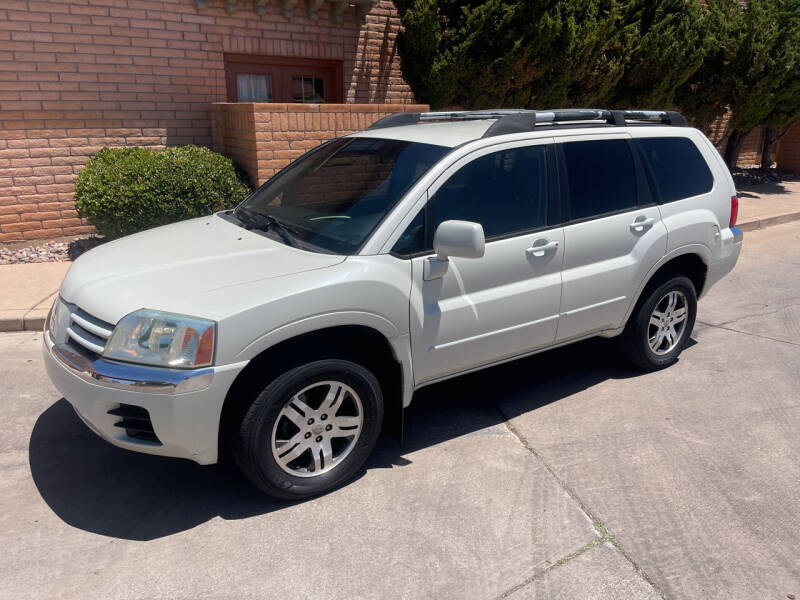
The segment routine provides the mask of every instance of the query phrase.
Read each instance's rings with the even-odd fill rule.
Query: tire
[[[333,490],[348,481],[363,465],[380,435],[383,415],[383,399],[380,386],[374,375],[360,364],[346,360],[330,359],[316,361],[291,369],[268,384],[255,398],[243,417],[233,440],[233,454],[238,467],[254,485],[267,494],[281,499],[300,499],[314,496]]]
[[[697,298],[694,285],[688,277],[681,275],[670,275],[661,283],[647,289],[638,303],[626,326],[622,338],[625,351],[634,364],[642,369],[651,371],[665,368],[675,363],[691,334],[695,322],[697,306]],[[674,297],[676,303],[670,304]]]

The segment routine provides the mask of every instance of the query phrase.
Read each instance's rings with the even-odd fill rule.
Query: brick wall
[[[401,104],[322,104],[217,103],[212,106],[213,149],[230,157],[248,173],[254,185],[259,185],[268,179],[276,172],[310,149],[334,137],[364,129],[380,118],[389,114],[406,111],[427,111],[428,105]]]
[[[795,173],[800,174],[800,123],[796,123],[783,137],[779,142],[777,149],[777,165],[779,169]]]
[[[393,39],[401,23],[390,0],[380,0],[360,25],[354,7],[347,8],[340,24],[331,19],[328,2],[321,6],[317,20],[311,18],[304,3],[298,3],[291,18],[284,18],[280,0],[269,0],[265,16],[254,13],[252,0],[239,0],[237,12],[227,13],[224,0],[207,0],[208,8],[197,9],[193,0],[1,0],[0,5],[0,242],[84,233],[92,229],[77,219],[73,201],[73,180],[88,158],[103,146],[141,145],[155,147],[184,144],[212,145],[210,104],[226,100],[223,54],[227,52],[342,60],[346,102],[406,103],[414,100],[402,78]]]
[[[741,167],[756,165],[760,166],[763,142],[763,132],[760,127],[756,127],[748,134],[743,143],[737,165]],[[730,112],[719,119],[712,125],[709,138],[715,145],[720,152],[723,153],[730,120]]]

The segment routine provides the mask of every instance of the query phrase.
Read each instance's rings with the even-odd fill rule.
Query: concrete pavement
[[[341,490],[310,502],[287,504],[262,497],[234,472],[137,454],[111,447],[89,432],[50,385],[42,368],[39,334],[29,332],[0,334],[0,403],[6,410],[0,435],[0,545],[0,598],[252,598],[275,597],[365,598],[775,598],[800,597],[800,566],[795,553],[800,524],[800,297],[800,223],[747,233],[740,265],[701,302],[693,341],[675,367],[648,375],[631,369],[615,352],[613,340],[592,340],[420,390],[407,414],[405,443],[382,440],[362,476]]]

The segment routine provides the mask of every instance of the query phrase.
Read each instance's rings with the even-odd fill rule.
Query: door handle
[[[548,241],[544,244],[540,245],[534,245],[526,249],[526,254],[530,256],[541,257],[545,255],[548,251],[557,249],[559,246],[559,241]]]
[[[655,218],[646,218],[639,216],[634,222],[630,224],[630,228],[631,232],[637,233],[642,232],[646,229],[650,228],[655,222]]]

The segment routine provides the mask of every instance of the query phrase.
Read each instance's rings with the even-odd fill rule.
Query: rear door
[[[559,342],[592,333],[621,326],[628,307],[640,283],[650,269],[666,252],[667,232],[637,153],[627,133],[597,137],[583,136],[564,139],[558,146],[560,180],[566,214],[561,314],[557,336]]]
[[[426,212],[419,214],[398,243],[394,252],[413,252],[410,327],[416,385],[530,351],[553,343],[557,328],[561,286],[560,272],[563,255],[563,232],[549,206],[550,167],[554,167],[554,156],[545,141],[505,144],[478,151],[459,160],[430,188]],[[463,220],[481,223],[486,237],[485,256],[477,259],[450,258],[447,272],[440,278],[426,281],[423,276],[425,263],[430,257],[432,235],[438,225],[445,220]],[[413,242],[426,229],[426,243]]]

